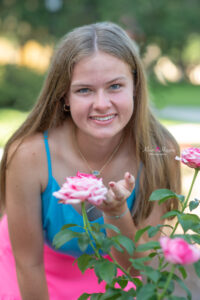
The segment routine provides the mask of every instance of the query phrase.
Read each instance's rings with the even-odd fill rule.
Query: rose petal
[[[86,200],[96,205],[100,205],[105,198],[106,198],[107,190],[102,181],[102,178],[96,178],[94,175],[77,172],[77,176],[68,177],[64,180],[66,180],[59,191],[53,193],[54,196],[59,199],[61,203],[69,204],[75,203],[79,203]]]
[[[188,244],[184,239],[180,238],[176,238],[172,239],[168,237],[161,237],[160,240],[160,244],[167,262],[168,261],[175,264],[183,264],[181,265],[191,264],[199,260],[200,258],[200,249],[199,249],[193,245]]]

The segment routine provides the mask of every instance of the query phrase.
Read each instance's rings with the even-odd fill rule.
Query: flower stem
[[[91,226],[87,217],[87,214],[85,208],[85,204],[83,201],[81,204],[82,208],[82,212],[84,225],[84,228],[90,239],[90,244],[94,251],[96,255],[100,260],[101,256],[98,251],[93,244],[91,238],[92,235],[93,239],[95,240],[94,236],[92,234],[92,230]],[[133,280],[130,274],[120,265],[117,262],[114,258],[111,253],[108,253],[108,254],[111,258],[113,262],[117,267],[123,271],[124,275],[125,273],[129,280],[129,281],[133,281]],[[90,234],[91,232],[91,236],[90,236],[89,232]]]
[[[162,292],[158,297],[158,300],[162,300],[165,295],[166,292],[172,278],[174,271],[176,267],[176,265],[172,265],[172,267],[167,279],[166,283]]]
[[[187,197],[183,205],[182,213],[184,211],[187,206],[189,199],[190,196],[193,188],[193,186],[199,171],[199,169],[195,169],[195,170],[192,182],[190,188],[189,192],[188,193]]]
[[[187,206],[192,190],[197,176],[199,171],[199,169],[195,169],[194,175],[192,181],[188,194],[183,204],[183,206],[181,212],[182,213],[183,213]],[[170,237],[172,237],[176,230],[179,223],[179,221],[177,221],[171,234]]]
[[[94,251],[94,252],[99,259],[101,258],[101,257],[98,251],[95,246],[94,246],[92,241],[91,239],[90,232],[92,236],[92,229],[87,217],[87,215],[85,207],[85,203],[83,201],[81,204],[82,212],[84,227],[85,230],[90,240],[90,244],[92,248]]]
[[[129,281],[133,282],[133,278],[129,273],[129,272],[125,270],[127,269],[125,269],[120,265],[118,263],[112,255],[113,254],[109,253],[108,254],[111,258],[114,264],[127,276]]]

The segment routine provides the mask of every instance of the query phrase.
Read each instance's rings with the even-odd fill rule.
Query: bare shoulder
[[[43,158],[44,147],[42,138],[42,134],[38,133],[37,133],[23,140],[18,140],[13,143],[10,147],[9,151],[8,152],[8,162],[11,161],[11,164],[19,162],[28,163],[35,163]]]
[[[33,176],[35,175],[40,180],[42,177],[42,167],[45,162],[45,150],[44,146],[43,137],[41,133],[37,133],[23,140],[18,140],[13,143],[10,147],[8,154],[7,168],[7,172],[14,172],[18,176],[26,177],[29,174]]]

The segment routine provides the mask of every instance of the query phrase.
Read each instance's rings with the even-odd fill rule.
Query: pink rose
[[[95,205],[99,205],[103,202],[102,201],[106,199],[107,189],[104,185],[101,178],[99,179],[94,176],[90,174],[86,174],[78,172],[76,176],[66,178],[66,182],[64,183],[59,191],[53,193],[53,194],[56,198],[60,199],[60,203],[69,204],[73,204],[82,202],[86,200],[91,203]]]
[[[161,237],[160,239],[160,243],[166,260],[174,264],[180,264],[182,265],[191,264],[199,260],[200,258],[200,249],[196,247],[193,245],[188,244],[186,241],[181,238],[176,238],[172,239],[168,237]]]
[[[191,147],[191,148],[184,149],[181,154],[181,157],[176,156],[175,159],[178,160],[182,161],[183,163],[192,168],[200,168],[200,148]]]

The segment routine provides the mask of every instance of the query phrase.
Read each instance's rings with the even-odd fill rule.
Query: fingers
[[[109,182],[109,185],[116,199],[117,200],[124,199],[128,198],[133,190],[133,189],[135,185],[135,180],[133,175],[132,175],[128,172],[126,172],[124,176],[124,180],[122,180],[118,182]]]
[[[135,179],[133,175],[128,172],[126,172],[124,176],[125,184],[127,189],[131,192],[132,192],[135,186]]]
[[[129,197],[133,190],[135,185],[135,179],[133,175],[132,175],[128,172],[127,171],[124,175],[124,179],[117,182],[111,181],[109,182],[109,186],[110,188],[107,195],[107,199],[105,201],[104,199],[104,204],[109,205],[110,207],[111,203],[113,205],[115,201],[117,206],[120,203],[122,203]]]
[[[115,200],[120,200],[124,198],[125,198],[126,191],[122,188],[122,186],[114,182],[110,182],[109,185],[113,193],[115,198],[117,199]]]

